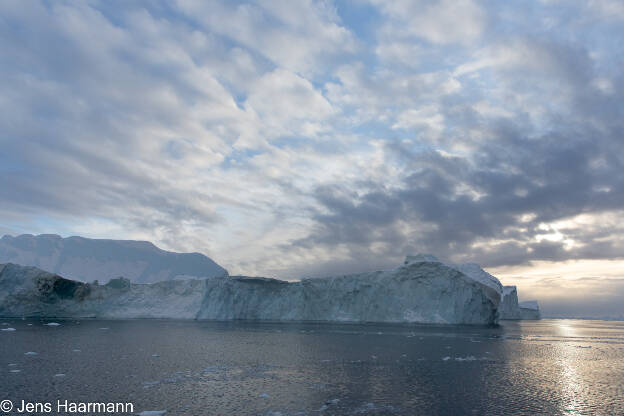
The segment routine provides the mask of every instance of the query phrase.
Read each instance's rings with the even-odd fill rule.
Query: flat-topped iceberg
[[[125,279],[114,279],[104,286],[74,281],[35,268],[9,264],[0,267],[0,316],[126,318],[172,318],[228,320],[245,319],[287,321],[396,322],[459,324],[490,324],[497,323],[500,293],[489,285],[484,284],[461,271],[425,256],[408,257],[404,264],[392,270],[310,279],[292,282],[264,278],[236,277],[215,277],[203,280],[176,280],[147,284],[135,284]]]
[[[521,319],[530,320],[534,320],[541,319],[541,313],[539,307],[538,302],[534,300],[529,301],[519,302],[520,315]]]

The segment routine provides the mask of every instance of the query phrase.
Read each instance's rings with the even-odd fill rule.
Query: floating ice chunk
[[[139,413],[138,416],[162,416],[166,414],[168,412],[165,410],[153,410],[149,411],[144,411]]]
[[[9,332],[16,331],[16,329],[11,327],[7,328],[4,328],[0,329],[0,331],[4,331]]]
[[[14,369],[9,371],[12,373],[18,373],[22,371],[18,369]]]
[[[11,367],[12,366],[16,366],[18,365],[14,363],[11,363],[7,365]]]
[[[267,393],[263,393],[258,396],[261,398],[270,398],[270,397]]]
[[[450,360],[451,357],[450,356],[446,356],[442,358],[443,361],[447,361]]]
[[[156,358],[161,356],[158,354],[151,354],[153,355],[151,356]]]
[[[44,325],[49,326],[59,326],[62,324],[55,322],[52,322],[48,323],[44,324]]]
[[[28,323],[27,326],[32,326],[33,324],[32,323]]]
[[[82,351],[79,349],[74,349],[73,348],[72,352],[78,353]]]
[[[468,356],[466,357],[455,357],[455,361],[473,361],[477,360],[477,358],[473,356]]]
[[[109,330],[109,328],[107,327],[103,327],[98,329],[102,330]]]
[[[32,356],[37,355],[39,354],[36,352],[31,351],[27,352],[23,355],[28,355]]]
[[[143,385],[144,389],[148,389],[155,386],[160,384],[160,381],[146,381],[148,382],[144,382]]]
[[[54,377],[65,377],[65,374],[61,373],[57,373],[59,374],[55,374]]]

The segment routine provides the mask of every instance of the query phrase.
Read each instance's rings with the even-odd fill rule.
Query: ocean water
[[[509,321],[495,327],[466,326],[317,324],[295,324],[145,320],[98,321],[57,320],[58,326],[43,325],[51,321],[0,319],[0,376],[0,400],[11,400],[17,410],[21,401],[56,404],[57,399],[73,402],[132,402],[135,411],[166,410],[168,415],[529,415],[543,414],[554,415],[624,415],[624,322],[565,320]]]

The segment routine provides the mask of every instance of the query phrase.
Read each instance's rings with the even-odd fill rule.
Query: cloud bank
[[[590,262],[598,273],[605,264],[624,264],[624,139],[624,83],[621,40],[624,11],[616,1],[569,2],[377,1],[230,2],[181,0],[172,2],[0,2],[0,48],[4,63],[0,68],[0,231],[75,234],[93,237],[147,239],[171,250],[204,252],[235,273],[270,275],[290,278],[391,267],[409,253],[430,252],[450,262],[475,261],[498,272],[506,283],[522,283],[535,268],[552,271],[551,265]],[[539,277],[546,299],[543,311],[555,314],[618,315],[623,274],[586,273],[574,284],[556,271]],[[599,297],[606,286],[619,295],[597,306],[570,292],[582,282],[586,292]]]

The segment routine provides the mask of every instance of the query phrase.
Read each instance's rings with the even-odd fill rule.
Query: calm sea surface
[[[112,321],[57,321],[61,326],[45,326],[51,321],[0,319],[0,329],[16,329],[0,331],[0,400],[10,399],[17,407],[21,401],[54,403],[53,415],[57,399],[79,402],[132,402],[136,413],[149,410],[167,410],[167,415],[450,415],[473,414],[514,415],[556,414],[579,415],[588,414],[624,415],[624,322],[557,320],[504,322],[498,327],[454,326],[293,324],[140,320]]]

